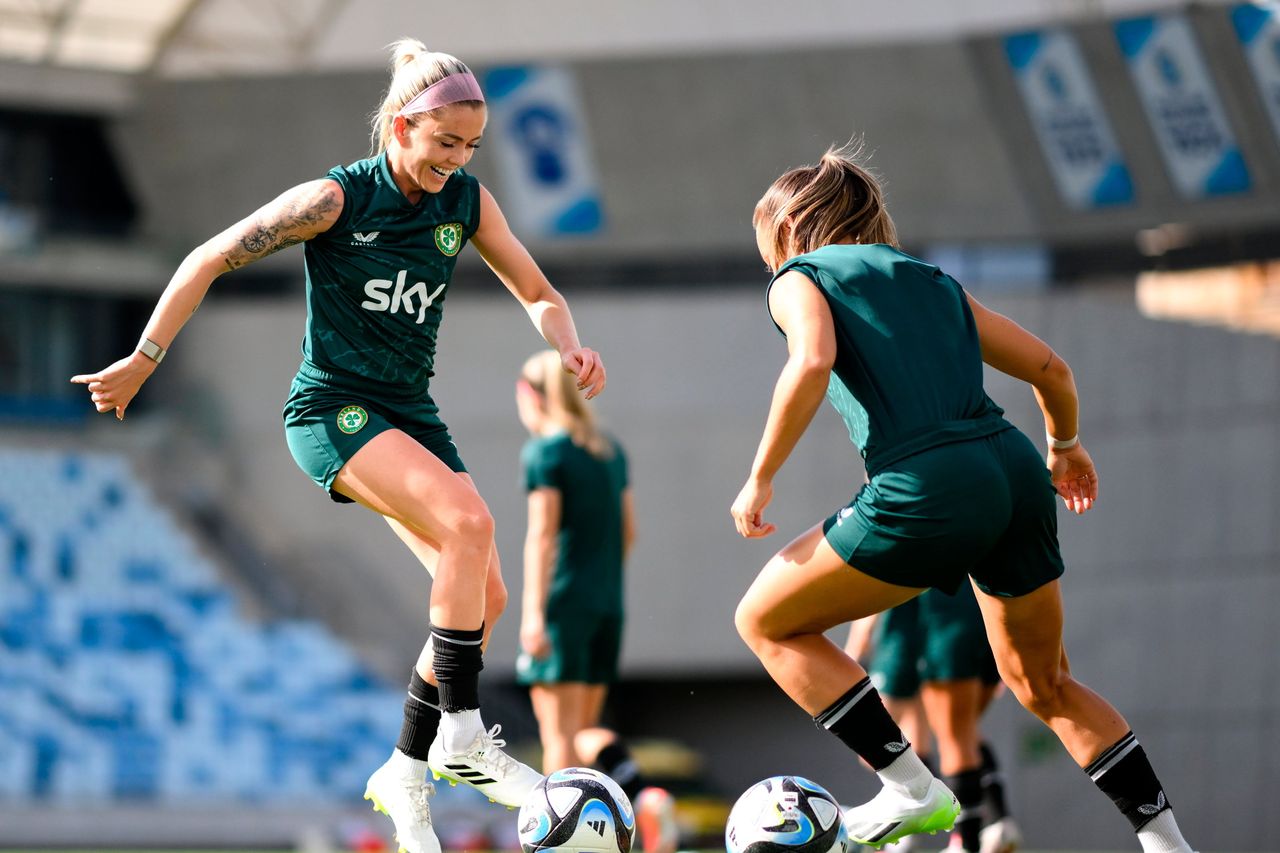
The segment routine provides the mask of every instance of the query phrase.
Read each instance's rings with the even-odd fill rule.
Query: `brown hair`
[[[391,45],[392,57],[392,79],[382,103],[372,117],[371,154],[376,155],[386,150],[390,142],[394,117],[407,103],[427,87],[452,74],[470,73],[468,66],[456,57],[445,53],[429,51],[421,41],[413,38],[402,38]],[[484,101],[461,101],[456,103],[483,107]],[[415,118],[411,116],[406,118],[411,124]]]
[[[861,144],[851,143],[844,146],[829,148],[816,166],[805,166],[789,170],[774,182],[755,206],[752,223],[757,230],[764,228],[772,256],[765,261],[774,269],[787,259],[832,243],[850,241],[863,244],[882,243],[897,247],[898,241],[895,226],[884,205],[882,186],[877,177],[861,164]]]
[[[544,400],[548,419],[568,432],[572,441],[598,458],[607,459],[613,455],[614,447],[607,437],[600,431],[592,408],[577,389],[575,377],[564,370],[559,353],[549,349],[536,353],[525,361],[520,375]]]

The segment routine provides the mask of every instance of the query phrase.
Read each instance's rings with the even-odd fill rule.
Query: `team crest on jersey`
[[[444,254],[451,257],[457,254],[462,245],[463,229],[461,224],[456,222],[438,225],[434,231],[434,238],[437,248]]]
[[[337,426],[344,434],[354,434],[364,427],[369,421],[367,412],[363,407],[356,405],[350,405],[341,409],[337,416]]]

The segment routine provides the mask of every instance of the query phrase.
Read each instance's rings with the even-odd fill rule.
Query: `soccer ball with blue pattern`
[[[847,853],[853,846],[848,838],[837,801],[821,786],[800,776],[776,776],[764,780],[747,789],[733,806],[726,825],[726,848],[729,853]]]
[[[628,797],[614,781],[603,773],[590,768],[572,767],[552,772],[533,790],[520,809],[518,819],[519,842],[524,853],[630,853],[635,831],[635,815]]]

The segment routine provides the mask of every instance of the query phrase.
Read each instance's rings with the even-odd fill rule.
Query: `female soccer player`
[[[599,724],[609,685],[616,681],[624,619],[623,564],[635,538],[634,510],[625,455],[617,441],[600,431],[590,405],[576,394],[556,352],[546,349],[525,361],[515,390],[519,418],[531,435],[521,454],[528,509],[528,525],[524,553],[524,580],[517,681],[528,686],[543,746],[543,772],[592,763],[614,778],[635,804],[639,848],[647,853],[670,853],[676,847],[676,830],[670,794],[646,785],[622,739]]]
[[[406,38],[394,45],[391,86],[373,121],[373,157],[330,170],[326,177],[296,186],[187,255],[163,294],[134,353],[99,372],[71,379],[87,385],[98,412],[123,413],[217,277],[296,243],[304,243],[308,314],[302,361],[284,409],[286,440],[299,466],[337,502],[357,502],[379,513],[434,577],[430,600],[431,635],[411,677],[401,738],[391,758],[371,776],[365,796],[393,819],[400,845],[411,853],[439,853],[427,801],[434,791],[424,774],[472,785],[497,802],[518,807],[541,776],[503,753],[499,726],[484,730],[476,690],[485,640],[506,602],[490,517],[429,394],[438,326],[457,254],[470,241],[522,306],[587,398],[605,388],[605,370],[598,354],[580,344],[568,307],[511,231],[491,194],[463,169],[480,143],[488,115],[480,87],[466,65],[448,54],[428,52],[420,41]]]
[[[1099,486],[1094,466],[1077,435],[1078,400],[1070,368],[1044,342],[977,302],[942,271],[901,252],[878,183],[847,150],[828,150],[819,165],[792,169],[775,181],[756,206],[753,219],[759,251],[773,272],[767,304],[789,350],[750,475],[730,510],[743,537],[764,537],[776,529],[764,519],[775,477],[827,393],[865,458],[869,480],[848,505],[783,548],[763,569],[739,604],[735,619],[740,634],[783,690],[875,769],[886,786],[873,800],[845,814],[852,839],[879,846],[912,833],[949,829],[959,811],[954,796],[913,753],[860,665],[822,635],[826,629],[897,605],[932,587],[953,591],[971,576],[1002,677],[1021,702],[1056,733],[1068,751],[1133,824],[1144,851],[1189,851],[1152,767],[1121,714],[1071,675],[1062,643],[1061,559],[1056,536],[1054,489],[1077,515],[1093,508]],[[1031,442],[1004,419],[982,388],[982,362],[1033,385],[1049,435],[1047,469]]]

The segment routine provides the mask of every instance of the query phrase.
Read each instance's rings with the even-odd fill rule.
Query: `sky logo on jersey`
[[[457,254],[462,246],[463,230],[461,224],[456,222],[438,225],[434,230],[434,238],[437,248],[444,254],[451,257]]]
[[[427,283],[419,282],[406,289],[407,270],[399,270],[395,280],[372,279],[366,282],[364,290],[367,299],[361,303],[361,307],[375,312],[397,313],[401,311],[411,314],[417,312],[416,323],[421,324],[425,321],[427,310],[446,288],[447,282],[438,284],[434,291],[428,292]]]
[[[361,244],[370,244],[374,242],[379,235],[379,230],[366,233],[360,232],[353,232],[353,238]]]

